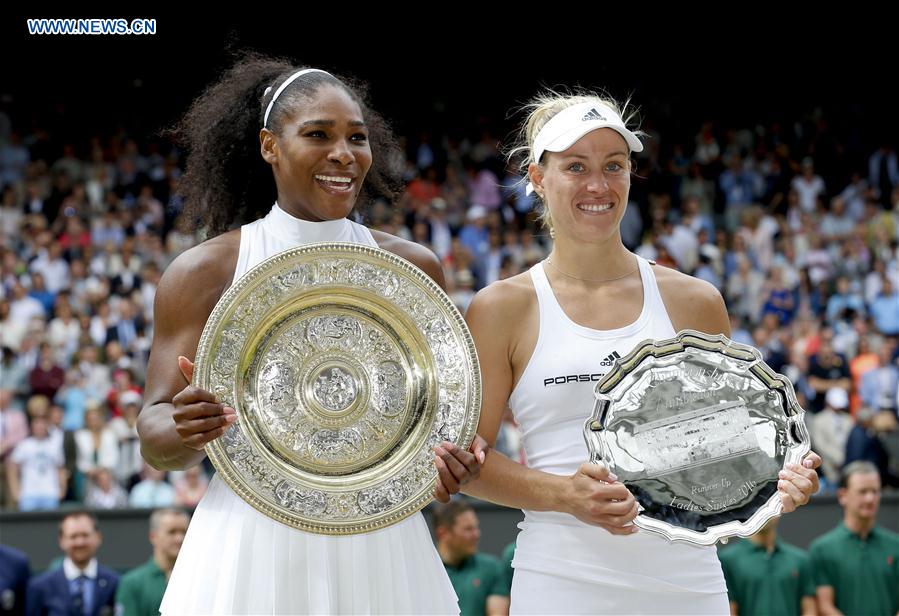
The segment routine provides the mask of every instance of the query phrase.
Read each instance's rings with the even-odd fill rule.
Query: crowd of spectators
[[[693,139],[670,140],[647,123],[646,149],[635,157],[629,207],[621,226],[624,244],[643,256],[708,281],[722,292],[731,313],[733,340],[756,346],[773,369],[788,376],[807,415],[814,447],[824,457],[822,490],[832,490],[843,465],[858,459],[876,464],[887,487],[899,487],[899,429],[896,422],[899,381],[899,166],[894,144],[883,143],[849,154],[819,111],[788,125],[720,126],[709,120],[693,127]],[[67,501],[94,508],[194,506],[204,492],[210,466],[166,475],[143,464],[136,431],[153,328],[153,298],[160,277],[175,256],[204,239],[203,232],[185,233],[178,223],[184,205],[177,191],[185,154],[169,141],[120,132],[72,142],[60,142],[39,126],[19,126],[7,119],[0,123],[0,315],[0,387],[2,507],[25,510],[54,508]],[[524,271],[548,255],[552,240],[539,225],[535,202],[525,193],[518,167],[504,158],[501,130],[482,130],[475,136],[459,139],[444,135],[401,136],[407,159],[402,162],[406,191],[395,205],[376,201],[357,214],[370,226],[428,245],[444,263],[449,296],[463,312],[478,288]],[[498,447],[517,459],[527,460],[511,417],[502,426]]]

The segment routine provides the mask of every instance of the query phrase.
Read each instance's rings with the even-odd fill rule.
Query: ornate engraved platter
[[[460,313],[438,285],[413,264],[387,251],[358,244],[326,243],[305,245],[273,256],[246,273],[223,295],[208,320],[198,345],[193,384],[215,394],[220,401],[236,409],[239,419],[223,436],[206,445],[206,452],[225,482],[250,505],[276,520],[305,531],[335,535],[367,532],[399,522],[430,502],[436,477],[433,447],[445,439],[467,449],[477,428],[481,401],[480,371],[473,341]]]

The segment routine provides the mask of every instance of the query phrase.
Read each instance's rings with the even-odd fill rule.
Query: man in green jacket
[[[150,518],[149,540],[153,548],[153,555],[147,563],[134,569],[122,577],[116,593],[116,616],[157,616],[167,584],[183,541],[189,522],[189,517],[183,510],[172,508],[154,510]]]
[[[812,616],[816,614],[815,587],[808,555],[800,549],[780,540],[776,532],[779,518],[774,517],[759,532],[721,551],[719,555],[727,586],[732,616],[778,616],[799,615]]]
[[[437,548],[458,597],[461,616],[501,616],[509,613],[509,594],[501,564],[497,558],[477,551],[480,534],[478,519],[472,506],[463,501],[454,501],[434,509],[434,522],[437,541]]]
[[[899,612],[899,535],[875,525],[881,492],[881,480],[877,467],[868,461],[859,461],[848,464],[843,470],[837,497],[844,510],[844,520],[840,525],[814,541],[809,549],[816,582],[820,613],[825,616],[838,614],[853,615],[857,614],[893,616]]]

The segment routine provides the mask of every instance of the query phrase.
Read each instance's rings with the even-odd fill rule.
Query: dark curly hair
[[[266,107],[277,89],[288,77],[301,69],[285,59],[271,57],[255,52],[245,52],[239,55],[234,65],[200,95],[177,125],[168,132],[188,151],[185,173],[178,189],[186,201],[179,226],[190,232],[204,226],[207,237],[213,237],[238,224],[249,222],[267,214],[277,195],[271,168],[260,155],[259,136]],[[362,204],[380,198],[393,203],[402,187],[399,170],[394,168],[399,150],[386,121],[367,104],[366,88],[361,83],[320,72],[312,72],[295,79],[278,98],[269,116],[268,128],[280,136],[285,116],[309,100],[322,85],[340,87],[359,105],[368,129],[373,162],[364,182],[359,199]]]

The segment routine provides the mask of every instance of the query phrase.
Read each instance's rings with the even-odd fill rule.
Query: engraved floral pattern
[[[353,532],[362,519],[367,530],[404,517],[429,501],[429,486],[436,476],[431,447],[441,440],[458,440],[462,434],[473,435],[480,392],[476,359],[462,319],[421,275],[397,266],[395,256],[388,266],[374,259],[374,249],[360,247],[342,248],[353,255],[341,256],[333,244],[325,255],[295,259],[287,253],[312,252],[310,248],[296,249],[269,259],[239,280],[224,296],[232,302],[225,313],[217,307],[209,321],[217,328],[216,338],[200,339],[207,356],[203,386],[239,407],[237,413],[255,416],[255,421],[240,421],[210,445],[212,459],[232,487],[257,508],[298,527],[323,532]],[[420,405],[429,415],[432,429],[406,454],[397,472],[375,475],[356,486],[352,470],[341,484],[284,475],[271,453],[256,450],[260,439],[274,438],[282,447],[316,464],[357,465],[376,455],[369,463],[378,464],[383,449],[408,432],[409,413]],[[416,353],[405,349],[411,343],[384,323],[351,305],[331,314],[305,299],[303,311],[285,316],[278,312],[288,301],[333,285],[346,286],[381,298],[417,330]],[[430,411],[416,401],[426,383],[437,388],[428,394]],[[252,349],[258,349],[250,364],[241,364]],[[421,382],[423,370],[434,370],[432,378]],[[375,315],[384,308],[380,303],[371,309]],[[337,414],[324,419],[322,409]],[[257,333],[263,325],[267,329],[262,339]],[[272,324],[272,314],[282,322]],[[343,413],[349,424],[341,425]]]

